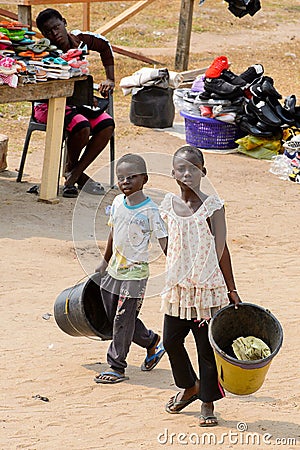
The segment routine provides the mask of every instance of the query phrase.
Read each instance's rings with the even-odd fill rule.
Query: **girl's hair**
[[[119,165],[124,162],[132,164],[135,168],[139,174],[147,174],[147,169],[145,160],[139,155],[137,154],[129,153],[120,157],[118,161],[117,162],[116,167],[117,169]]]
[[[173,158],[173,165],[174,163],[174,159],[183,153],[188,153],[195,156],[199,161],[199,162],[203,167],[204,165],[204,157],[202,152],[197,147],[189,145],[186,145],[181,147],[174,153]]]
[[[43,27],[43,26],[48,20],[52,18],[56,18],[60,20],[63,20],[63,18],[59,11],[56,10],[51,8],[47,8],[39,13],[36,19],[36,25],[39,30],[42,31]]]

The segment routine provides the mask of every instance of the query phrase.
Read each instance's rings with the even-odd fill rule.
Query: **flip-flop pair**
[[[45,51],[49,51],[57,49],[57,47],[56,46],[52,46],[50,40],[46,38],[43,38],[36,42],[35,42],[28,46],[29,50],[31,50],[35,53],[39,54]]]
[[[160,361],[162,357],[165,353],[165,350],[163,346],[163,345],[162,341],[156,348],[157,351],[156,351],[154,355],[150,356],[146,356],[146,357],[142,365],[141,366],[141,370],[144,371],[151,371]]]

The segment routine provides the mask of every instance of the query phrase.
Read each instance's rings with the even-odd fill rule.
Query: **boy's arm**
[[[162,250],[163,250],[164,254],[167,255],[168,239],[168,237],[162,237],[164,238],[159,238],[158,241]]]
[[[106,247],[104,254],[103,259],[100,264],[96,269],[95,271],[101,273],[99,274],[103,275],[107,268],[107,267],[112,255],[113,244],[112,229],[109,234],[107,242]]]
[[[228,297],[230,302],[236,305],[241,302],[241,300],[237,292],[235,284],[230,255],[229,250],[227,246],[226,239],[226,229],[225,212],[223,207],[222,209],[215,211],[210,221],[212,234],[214,235],[215,239],[215,244],[220,268],[224,277],[228,291]]]

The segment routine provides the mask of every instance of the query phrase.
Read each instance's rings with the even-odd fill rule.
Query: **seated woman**
[[[78,190],[83,189],[87,192],[98,195],[104,194],[103,186],[89,178],[85,171],[107,145],[114,131],[115,125],[113,118],[105,112],[99,113],[98,117],[88,118],[78,112],[75,106],[66,106],[65,127],[68,132],[67,145],[67,158],[65,172],[65,182],[63,190],[63,197],[77,198]],[[98,51],[108,79],[99,84],[99,91],[103,97],[107,97],[109,92],[114,89],[114,59],[111,47],[107,39],[98,34],[76,30],[68,32],[66,28],[67,22],[57,10],[48,8],[39,13],[36,19],[36,23],[43,36],[49,39],[52,44],[65,53],[71,49],[85,46],[87,50]],[[48,103],[44,102],[36,104],[34,110],[36,120],[43,123],[47,122]]]

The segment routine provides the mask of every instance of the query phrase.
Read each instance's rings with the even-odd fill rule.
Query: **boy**
[[[142,304],[149,274],[148,259],[148,250],[151,233],[157,238],[162,249],[166,254],[167,234],[164,223],[160,217],[157,205],[143,193],[143,186],[147,183],[148,179],[146,164],[141,156],[134,154],[125,154],[118,160],[116,170],[118,185],[122,193],[115,198],[113,202],[109,222],[111,228],[103,260],[97,270],[102,276],[107,268],[108,273],[101,279],[101,292],[108,319],[113,323],[113,337],[107,353],[107,359],[112,371],[103,372],[94,378],[97,383],[112,384],[126,380],[125,371],[127,366],[126,359],[132,341],[142,347],[147,349],[147,355],[141,367],[142,371],[150,371],[156,366],[165,352],[163,346],[159,344],[160,336],[147,328],[138,317]]]

